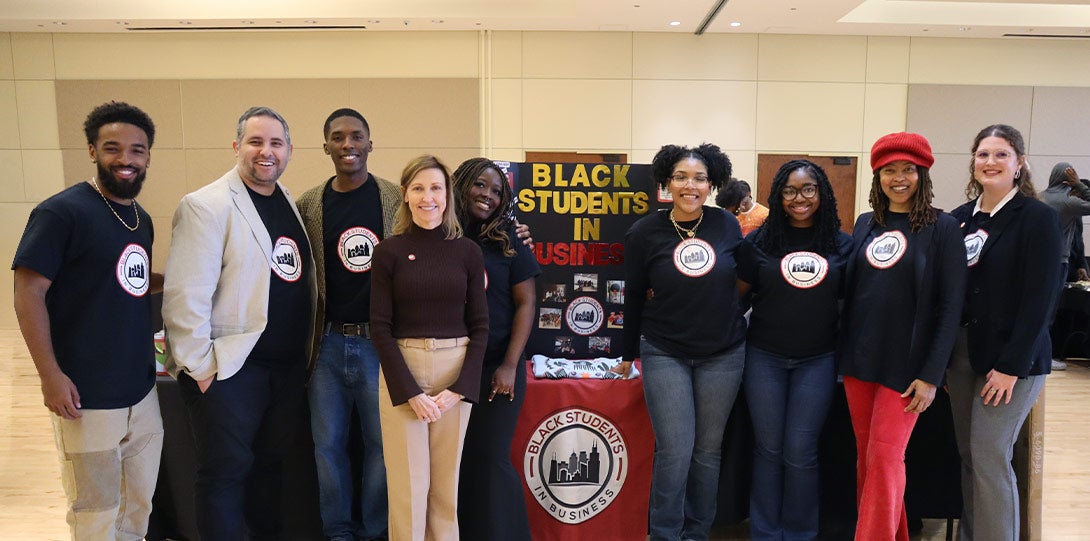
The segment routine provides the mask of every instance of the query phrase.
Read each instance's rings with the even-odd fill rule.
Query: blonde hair
[[[462,228],[457,218],[455,209],[453,188],[448,168],[436,157],[429,155],[423,155],[412,160],[408,163],[402,173],[400,182],[403,200],[396,213],[392,230],[392,235],[399,235],[408,232],[414,225],[409,207],[405,195],[409,184],[417,174],[428,169],[437,169],[443,174],[446,194],[446,202],[441,226],[445,228],[447,241],[462,237]]]

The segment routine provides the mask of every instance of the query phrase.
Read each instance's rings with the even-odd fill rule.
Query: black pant
[[[290,365],[271,365],[248,360],[239,372],[227,379],[213,381],[206,393],[201,393],[195,381],[184,374],[179,377],[180,388],[189,414],[196,446],[198,468],[195,486],[197,526],[203,541],[241,541],[247,529],[252,540],[276,539],[282,529],[281,511],[283,464],[302,420],[305,398],[305,367],[302,360]]]
[[[490,403],[491,379],[497,365],[486,362],[481,375],[480,402],[473,407],[464,442],[459,481],[459,500],[458,514],[461,539],[487,541],[513,541],[530,539],[527,514],[521,481],[511,461],[511,446],[516,424],[526,392],[526,364],[520,361],[517,368],[514,388],[515,398],[513,402],[508,395],[497,395]]]

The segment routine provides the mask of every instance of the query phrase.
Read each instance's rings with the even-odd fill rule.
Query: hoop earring
[[[1015,173],[1014,178],[1016,180],[1020,178],[1020,174],[1021,170],[1020,169]]]

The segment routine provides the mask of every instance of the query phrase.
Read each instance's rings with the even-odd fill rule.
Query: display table
[[[528,365],[527,395],[512,444],[512,460],[522,476],[534,541],[551,540],[614,540],[641,539],[645,537],[654,441],[640,380],[536,379]],[[941,390],[931,408],[921,415],[906,453],[907,486],[906,505],[911,518],[957,518],[960,511],[959,459],[954,439],[948,395]],[[842,384],[838,384],[819,446],[822,473],[821,526],[823,538],[849,537],[855,522],[855,443]],[[753,437],[745,395],[740,391],[725,432],[719,484],[718,512],[713,530],[740,522],[748,516]],[[611,463],[614,477],[623,476],[622,484],[602,478],[573,480],[585,463],[588,473],[595,462],[601,474]],[[606,448],[606,442],[613,442],[621,452]]]

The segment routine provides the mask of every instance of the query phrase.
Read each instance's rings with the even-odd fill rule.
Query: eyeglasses
[[[806,184],[800,189],[790,186],[784,187],[781,192],[784,200],[789,201],[796,199],[800,193],[804,198],[809,199],[814,198],[818,193],[818,188],[816,184]]]
[[[693,177],[688,177],[682,174],[675,174],[669,178],[670,182],[679,187],[684,186],[691,182],[694,186],[701,187],[709,185],[710,180],[707,176],[701,175]]]

